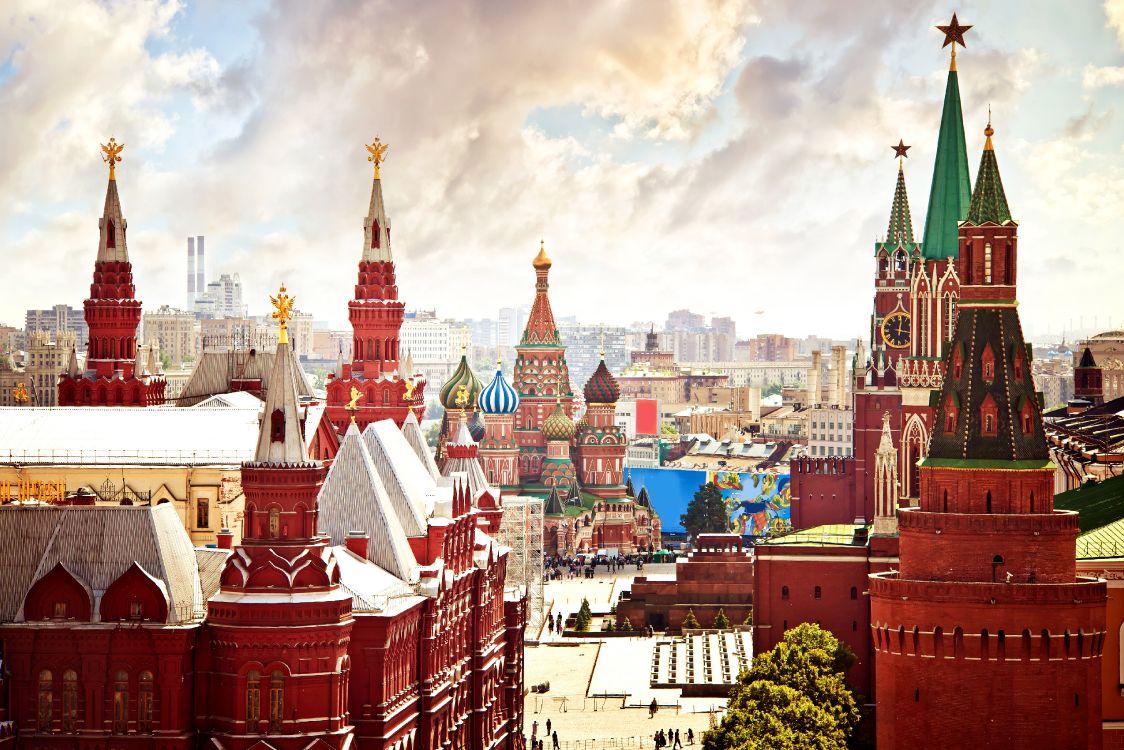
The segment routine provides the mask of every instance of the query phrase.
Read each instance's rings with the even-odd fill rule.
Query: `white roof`
[[[91,407],[26,407],[0,409],[0,464],[47,464],[236,465],[253,460],[259,422],[259,408]]]
[[[236,391],[227,393],[217,394],[200,402],[191,408],[229,408],[262,409],[263,400],[246,391]]]

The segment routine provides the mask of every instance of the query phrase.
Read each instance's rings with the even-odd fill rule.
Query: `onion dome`
[[[540,250],[533,261],[533,267],[537,270],[548,270],[552,265],[552,261],[546,253],[543,241],[540,241]]]
[[[541,432],[547,440],[560,441],[570,441],[575,435],[575,424],[565,413],[559,398],[554,410],[541,425]]]
[[[584,387],[584,396],[587,403],[592,404],[598,403],[603,404],[616,403],[620,395],[620,389],[616,380],[607,367],[603,358],[597,368]]]
[[[484,418],[481,412],[477,411],[472,413],[467,425],[468,430],[474,441],[478,443],[484,438],[486,430]]]
[[[493,380],[481,391],[478,402],[479,407],[485,414],[512,414],[517,410],[519,403],[519,397],[517,391],[505,380],[502,370],[497,364],[497,369]]]
[[[468,410],[473,408],[481,389],[481,384],[468,365],[466,355],[462,354],[461,359],[456,369],[450,378],[441,388],[439,392],[440,401],[446,410]]]

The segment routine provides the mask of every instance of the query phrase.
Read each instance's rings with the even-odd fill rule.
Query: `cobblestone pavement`
[[[528,693],[525,703],[525,732],[530,738],[534,722],[538,721],[538,737],[547,739],[545,748],[553,747],[544,725],[550,718],[552,731],[558,731],[561,750],[624,750],[654,747],[653,736],[657,730],[679,730],[683,745],[687,746],[687,728],[694,731],[696,748],[701,742],[701,734],[726,703],[723,698],[683,698],[678,690],[651,690],[648,681],[652,650],[658,638],[574,638],[551,634],[544,626],[538,644],[526,647],[526,687],[549,681],[550,687],[546,693]],[[577,612],[583,598],[588,598],[597,622],[597,613],[607,613],[620,590],[629,588],[636,572],[634,567],[609,576],[603,566],[593,580],[579,578],[547,583],[544,602],[552,616],[560,612],[564,618]],[[647,565],[643,574],[665,574],[673,571],[674,565]],[[661,707],[654,718],[649,718],[648,704],[654,696]]]

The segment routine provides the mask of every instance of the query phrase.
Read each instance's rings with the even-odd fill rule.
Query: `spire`
[[[913,229],[908,200],[902,160],[899,158],[899,169],[886,237],[885,243],[894,247],[914,244]],[[900,156],[905,157],[904,150],[904,146]]]
[[[540,249],[532,264],[536,274],[536,296],[528,317],[521,345],[561,345],[548,294],[548,274],[553,263],[545,251],[544,243],[540,241]]]
[[[287,340],[279,342],[274,357],[255,456],[255,462],[273,464],[298,464],[309,463],[309,458],[301,430],[299,402],[296,385],[300,376],[292,350]],[[275,319],[283,309],[278,300],[285,295],[283,286],[279,298],[272,298],[278,311],[274,313]]]
[[[388,145],[383,144],[377,136],[373,143],[365,147],[370,155],[368,159],[374,166],[373,183],[368,214],[364,221],[364,243],[362,260],[369,262],[389,262],[393,260],[390,243],[390,224],[386,216],[381,185],[380,166],[385,159]]]
[[[948,74],[930,193],[924,229],[922,248],[923,258],[940,259],[956,257],[958,253],[958,224],[966,215],[971,191],[957,71],[953,52],[952,64]],[[960,26],[954,17],[951,26],[939,28],[946,34],[945,45],[963,44],[963,33],[968,27]]]
[[[123,216],[115,176],[115,165],[121,161],[120,153],[124,148],[124,144],[118,144],[113,137],[108,143],[102,145],[103,159],[109,166],[109,176],[103,214],[99,221],[100,237],[97,261],[102,262],[129,262],[126,242],[126,222]]]
[[[966,217],[968,224],[979,225],[988,222],[1001,225],[1012,221],[1006,199],[991,138],[994,133],[989,116],[989,122],[984,132],[986,139],[975,186]]]
[[[145,364],[145,354],[143,345],[138,345],[136,351],[133,372],[134,377],[139,378],[143,377]]]
[[[1085,347],[1078,366],[1080,368],[1093,368],[1097,366],[1093,355],[1089,347]]]
[[[72,346],[70,351],[67,371],[67,375],[72,378],[77,378],[79,375],[79,370],[76,352],[76,348]]]
[[[557,484],[551,486],[552,487],[544,508],[544,514],[557,516],[564,515],[565,510],[559,494]]]
[[[154,375],[158,375],[158,368],[155,353],[155,346],[149,345],[148,349],[147,364],[146,364],[149,374]]]
[[[883,413],[883,420],[882,431],[879,445],[877,451],[878,454],[896,454],[896,449],[894,448],[890,423],[890,415],[888,411]]]

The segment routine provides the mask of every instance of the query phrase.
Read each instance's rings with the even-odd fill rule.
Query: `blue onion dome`
[[[541,425],[541,432],[547,440],[562,441],[569,441],[575,436],[575,424],[565,413],[559,398],[554,410]]]
[[[512,414],[517,410],[519,403],[519,397],[517,392],[505,379],[501,368],[498,366],[493,380],[481,391],[478,402],[479,407],[485,414]]]
[[[440,401],[446,410],[473,410],[482,385],[469,366],[466,357],[463,353],[461,359],[456,369],[450,378],[441,388],[439,394]]]
[[[607,404],[616,403],[620,395],[620,389],[618,383],[607,367],[603,358],[602,358],[597,368],[584,387],[584,394],[587,404]]]

